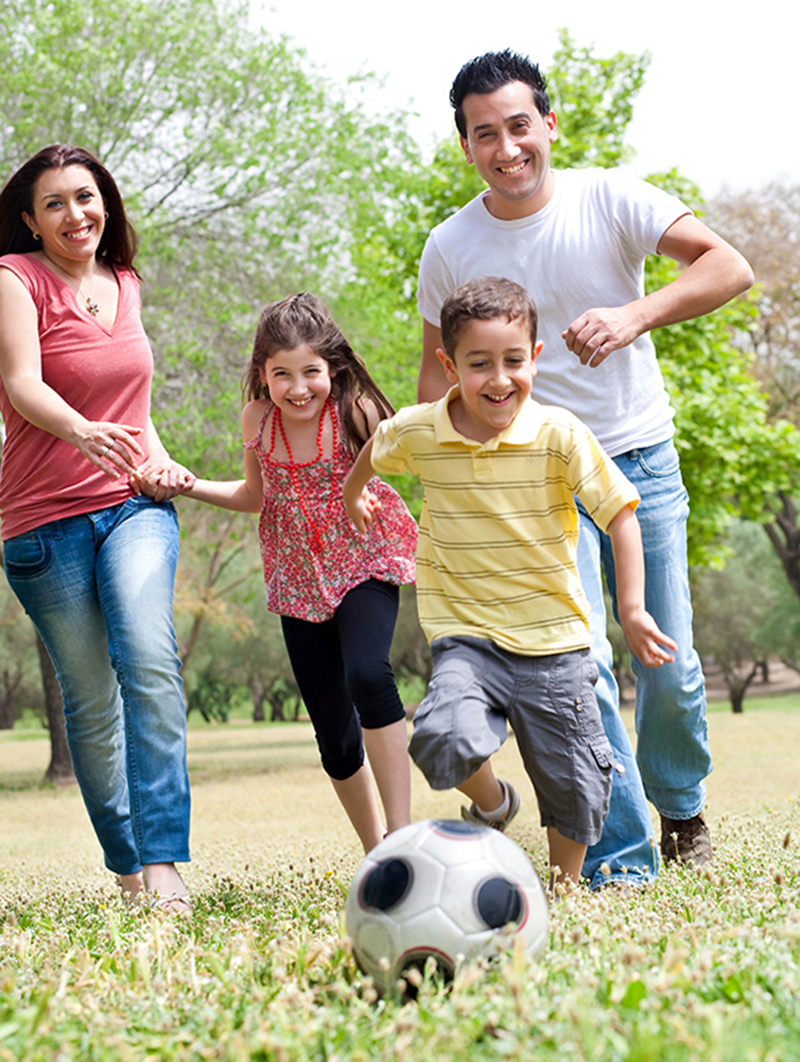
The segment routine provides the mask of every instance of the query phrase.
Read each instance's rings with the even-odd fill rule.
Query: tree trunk
[[[793,590],[800,598],[800,515],[791,498],[781,491],[778,496],[782,505],[779,511],[771,506],[767,507],[774,517],[774,522],[763,525],[765,530],[782,565]]]
[[[48,727],[50,735],[51,753],[51,760],[44,777],[45,781],[57,784],[70,784],[76,781],[73,770],[72,763],[67,741],[61,694],[55,671],[49,656],[37,632],[36,640],[40,663]]]
[[[17,692],[22,680],[22,672],[20,671],[12,678],[7,670],[3,674],[2,691],[0,691],[0,729],[13,729],[17,712]]]
[[[740,715],[743,711],[743,703],[747,689],[757,673],[760,664],[756,661],[747,673],[741,674],[734,665],[722,666],[723,674],[729,694],[733,713]]]

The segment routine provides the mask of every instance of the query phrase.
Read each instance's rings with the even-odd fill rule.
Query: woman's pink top
[[[25,284],[37,309],[43,381],[90,421],[110,421],[141,428],[140,443],[146,450],[146,430],[149,416],[153,361],[151,349],[141,322],[139,280],[131,270],[116,268],[119,291],[117,316],[111,332],[79,308],[70,286],[31,254],[14,254],[0,257],[0,266],[10,269]],[[0,469],[0,511],[4,541],[51,521],[109,507],[127,500],[134,493],[127,479],[113,480],[80,454],[76,448],[25,420],[13,407],[0,380],[0,410],[7,430]]]
[[[257,452],[263,484],[263,503],[259,524],[259,537],[269,610],[281,615],[317,622],[331,618],[347,592],[371,577],[397,585],[414,583],[417,525],[397,492],[374,476],[368,487],[381,501],[381,508],[368,532],[361,536],[347,516],[342,496],[342,484],[354,461],[344,444],[338,444],[335,472],[330,458],[294,467],[306,509],[319,533],[321,549],[315,549],[314,531],[303,512],[291,477],[290,466],[276,461],[268,455],[261,440],[265,424],[274,407],[267,406],[256,436],[244,446]]]

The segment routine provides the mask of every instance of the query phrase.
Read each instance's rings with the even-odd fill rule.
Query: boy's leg
[[[550,888],[557,884],[579,883],[587,847],[563,836],[553,827],[547,827],[549,850],[549,861],[551,869]]]
[[[510,701],[513,683],[509,681],[509,670],[502,653],[491,641],[472,637],[445,637],[432,642],[433,672],[426,696],[414,715],[414,730],[409,749],[412,757],[434,790],[459,788],[478,806],[488,811],[496,808],[506,799],[505,784],[495,780],[489,760],[506,739],[507,725],[503,707]],[[516,811],[519,798],[513,793]]]
[[[474,774],[455,787],[475,804],[478,810],[484,813],[490,813],[499,809],[507,800],[505,788],[495,776],[490,761],[486,760]]]
[[[580,526],[578,545],[578,567],[583,588],[589,602],[592,651],[599,673],[595,692],[605,732],[613,751],[615,764],[610,805],[600,841],[588,848],[582,874],[588,880],[591,888],[598,888],[609,880],[604,865],[610,870],[610,879],[638,885],[652,881],[658,873],[658,857],[651,817],[637,763],[619,709],[619,694],[614,676],[611,646],[606,635],[606,615],[601,572],[600,532],[579,504]]]

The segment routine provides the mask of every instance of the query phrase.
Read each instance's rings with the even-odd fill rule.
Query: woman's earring
[[[34,232],[32,234],[35,240],[41,240],[41,234],[39,233]]]

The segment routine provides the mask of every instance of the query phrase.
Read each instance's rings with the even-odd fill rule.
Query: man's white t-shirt
[[[691,212],[680,200],[620,170],[587,169],[554,171],[554,195],[542,211],[518,220],[501,220],[490,214],[484,203],[485,192],[431,231],[422,256],[419,274],[418,306],[424,318],[438,327],[442,302],[458,285],[481,276],[503,276],[522,284],[536,301],[543,350],[538,360],[533,394],[540,402],[566,407],[588,425],[611,456],[667,440],[674,434],[672,410],[649,333],[613,353],[596,369],[582,365],[560,336],[576,318],[591,308],[620,306],[644,295],[643,263],[647,255],[655,252],[662,235],[677,219]]]

